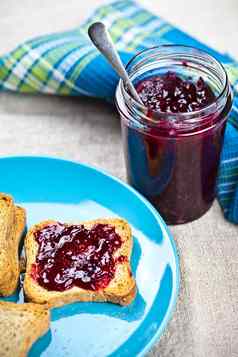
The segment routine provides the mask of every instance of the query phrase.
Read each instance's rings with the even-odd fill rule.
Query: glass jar
[[[126,161],[128,182],[150,200],[168,224],[180,224],[199,218],[210,208],[215,197],[216,185],[216,180],[226,121],[232,105],[232,95],[226,72],[221,64],[215,59],[203,51],[191,47],[175,45],[163,45],[143,51],[135,56],[127,65],[127,72],[135,85],[142,80],[172,72],[184,79],[188,78],[196,81],[201,77],[212,90],[215,95],[215,101],[200,110],[184,113],[152,112],[134,100],[120,79],[116,92],[116,103],[121,119],[122,134]]]

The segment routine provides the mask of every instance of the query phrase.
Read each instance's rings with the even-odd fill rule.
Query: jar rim
[[[167,121],[169,117],[172,121],[176,121],[179,118],[188,124],[191,123],[200,122],[207,113],[213,113],[218,110],[218,105],[224,98],[230,90],[228,76],[224,67],[222,63],[220,62],[206,51],[192,46],[176,44],[164,44],[144,49],[133,56],[126,65],[126,69],[128,73],[128,69],[137,58],[142,55],[145,55],[150,52],[157,50],[161,52],[161,50],[166,49],[190,50],[202,56],[202,58],[206,58],[210,60],[216,64],[224,76],[224,83],[221,89],[213,102],[203,108],[190,112],[186,112],[172,113],[157,111],[152,111],[155,115],[155,117],[159,115],[161,121],[163,121],[163,117]],[[142,105],[136,101],[126,89],[122,79],[120,79],[116,90],[116,101],[118,108],[118,96],[119,92],[124,95],[126,100],[133,106],[137,108],[141,113],[143,117],[147,119],[149,123],[153,124],[153,122],[159,123],[158,121],[153,119],[153,117],[148,117],[145,113],[148,108]]]

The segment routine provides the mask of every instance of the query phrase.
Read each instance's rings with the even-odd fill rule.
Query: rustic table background
[[[176,240],[181,259],[182,285],[176,312],[159,344],[154,347],[149,356],[177,357],[238,357],[238,241],[237,226],[230,224],[223,219],[219,206],[216,202],[211,210],[202,218],[193,223],[170,228]],[[101,102],[83,98],[63,98],[44,96],[17,95],[0,93],[0,155],[30,154],[52,155],[89,163],[101,168],[125,180],[125,172],[123,160],[119,121],[114,109]],[[82,1],[76,0],[43,0],[39,1],[23,0],[0,0],[0,53],[9,50],[23,40],[36,35],[70,28],[78,25],[96,5],[100,5],[103,1],[95,0]],[[141,0],[141,2],[162,16],[220,51],[227,51],[238,58],[238,0],[202,0],[198,1],[182,0]]]

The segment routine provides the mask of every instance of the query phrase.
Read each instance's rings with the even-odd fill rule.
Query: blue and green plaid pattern
[[[118,80],[117,76],[108,64],[91,44],[87,35],[87,28],[93,21],[102,21],[107,25],[120,53],[122,60],[126,63],[137,52],[146,48],[165,43],[175,43],[194,46],[205,50],[223,63],[228,73],[234,92],[234,103],[225,134],[225,141],[222,156],[217,187],[217,195],[222,208],[227,219],[234,222],[238,223],[238,63],[227,55],[216,52],[143,8],[133,0],[122,0],[113,2],[98,8],[89,19],[78,28],[65,32],[42,36],[23,43],[11,52],[0,58],[0,89],[28,93],[41,93],[78,96],[83,95],[97,97],[112,101]]]

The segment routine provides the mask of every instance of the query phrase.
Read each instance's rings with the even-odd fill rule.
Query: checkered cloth
[[[222,208],[227,219],[234,222],[238,223],[238,85],[238,63],[227,55],[216,52],[143,8],[133,0],[121,0],[99,7],[88,20],[79,27],[70,31],[43,36],[23,43],[11,52],[0,58],[0,89],[28,93],[40,93],[77,96],[82,95],[97,97],[112,101],[118,80],[117,76],[108,64],[89,41],[87,34],[87,28],[93,21],[103,21],[108,27],[122,59],[125,64],[137,52],[146,48],[165,43],[176,43],[194,46],[205,50],[223,63],[228,73],[234,92],[234,103],[225,134],[225,141],[221,161],[217,187],[217,195]]]

